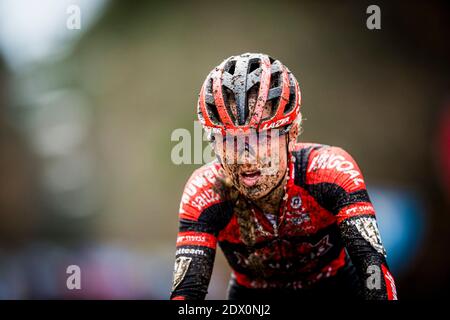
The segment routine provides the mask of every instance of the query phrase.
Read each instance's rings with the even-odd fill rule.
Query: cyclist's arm
[[[210,165],[195,171],[187,183],[180,203],[179,220],[179,229],[176,247],[176,255],[173,282],[170,299],[204,299],[207,293],[214,262],[218,234],[225,227],[231,216],[232,211],[227,202],[221,200],[221,196],[214,191],[213,185],[219,173],[216,167]]]
[[[344,218],[339,224],[342,239],[354,265],[357,269],[360,278],[363,281],[362,288],[365,299],[381,299],[396,300],[397,296],[394,279],[388,268],[385,250],[382,244],[377,225],[376,219],[374,214],[363,213],[349,218]],[[349,209],[342,209],[343,215],[348,210],[357,210],[366,211],[367,204],[356,204]]]
[[[179,300],[192,299],[204,299],[206,295],[214,262],[216,247],[216,237],[206,225],[198,221],[180,218],[180,225],[177,239],[175,263],[172,289],[170,298]]]
[[[385,249],[382,244],[376,221],[375,212],[368,195],[361,171],[352,157],[346,152],[340,148],[334,147],[327,147],[311,153],[308,169],[312,173],[309,183],[316,185],[323,195],[323,203],[332,213],[336,215],[342,239],[362,282],[361,285],[365,299],[397,299],[395,283],[387,265]]]

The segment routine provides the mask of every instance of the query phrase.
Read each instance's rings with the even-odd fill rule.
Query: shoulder
[[[215,186],[218,179],[223,177],[223,170],[221,166],[217,161],[214,161],[204,165],[193,172],[185,185],[180,205],[179,214],[184,218],[196,220],[202,211],[203,211],[208,207],[220,202],[221,198],[219,194],[215,192]]]
[[[298,143],[294,151],[293,155],[296,161],[297,173],[302,176],[300,178],[303,184],[330,183],[337,184],[342,187],[347,191],[353,191],[366,188],[360,168],[350,153],[340,147],[321,144],[309,143]]]
[[[223,177],[223,170],[220,164],[216,160],[202,166],[194,171],[191,175],[187,182],[185,187],[185,191],[187,191],[192,195],[198,190],[206,188],[211,187],[215,184],[218,178]]]

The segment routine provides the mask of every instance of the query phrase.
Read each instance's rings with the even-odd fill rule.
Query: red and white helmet
[[[301,121],[300,109],[301,101],[301,95],[298,83],[293,75],[279,60],[275,60],[267,55],[258,53],[246,53],[238,56],[232,56],[226,59],[218,66],[211,71],[204,82],[199,95],[198,106],[198,117],[205,130],[213,133],[230,134],[246,133],[252,129],[258,131],[279,128],[286,132],[294,121]],[[248,103],[248,91],[256,89],[257,97],[255,106],[250,110]],[[271,100],[272,108],[270,115],[262,118],[264,105]],[[235,102],[235,106],[231,109],[230,102],[230,96]]]

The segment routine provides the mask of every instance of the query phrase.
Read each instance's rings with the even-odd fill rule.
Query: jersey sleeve
[[[382,243],[376,220],[375,211],[369,197],[361,171],[353,158],[343,149],[335,147],[323,147],[312,151],[309,158],[307,172],[307,184],[315,187],[309,188],[316,191],[322,205],[335,215],[342,239],[353,264],[356,268],[360,279],[362,293],[365,299],[382,299],[397,300],[395,282],[386,262],[386,253]]]
[[[221,197],[212,188],[217,172],[213,167],[208,168],[195,171],[187,183],[184,190],[180,205],[179,214],[179,227],[176,244],[175,264],[173,275],[173,281],[170,298],[174,300],[189,300],[194,299],[199,300],[205,298],[209,284],[213,268],[218,233],[222,228],[224,215],[227,211],[226,203],[222,201]]]

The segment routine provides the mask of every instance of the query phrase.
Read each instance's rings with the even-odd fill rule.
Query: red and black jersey
[[[370,201],[360,169],[350,155],[341,148],[316,144],[299,143],[288,159],[289,176],[284,199],[278,215],[263,212],[256,206],[250,208],[254,238],[251,246],[243,237],[236,212],[236,204],[216,190],[217,180],[225,175],[219,162],[212,162],[195,171],[187,183],[181,201],[179,215],[179,230],[176,247],[176,259],[171,299],[203,299],[206,295],[213,266],[217,242],[232,269],[232,279],[241,287],[264,290],[277,289],[301,290],[315,287],[320,282],[333,277],[342,269],[350,264],[354,265],[361,283],[363,297],[369,299],[397,299],[394,280],[387,266],[385,253],[378,230],[373,206]]]

